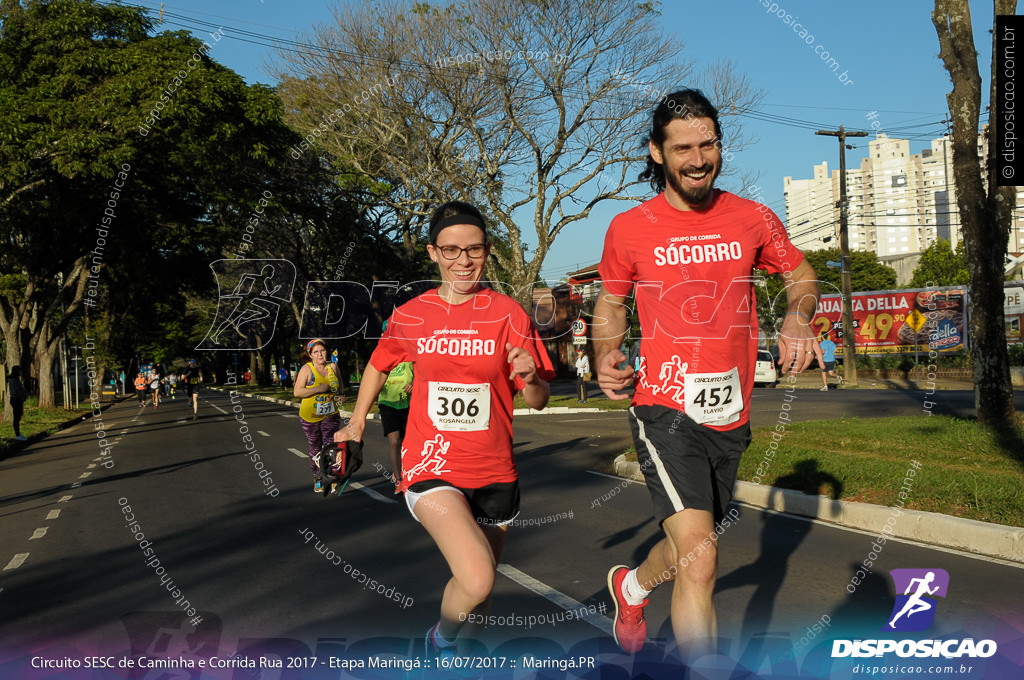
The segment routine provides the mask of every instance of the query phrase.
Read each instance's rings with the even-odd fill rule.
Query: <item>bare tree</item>
[[[650,3],[616,3],[597,0],[453,0],[442,8],[394,2],[371,6],[352,4],[336,10],[333,25],[316,27],[308,50],[280,53],[280,92],[294,121],[310,140],[376,182],[382,207],[394,215],[396,232],[412,253],[430,210],[440,201],[456,197],[475,202],[494,220],[509,247],[493,254],[525,304],[553,241],[567,225],[586,218],[597,203],[607,200],[637,200],[627,190],[639,183],[637,163],[647,157],[641,142],[651,109],[660,97],[678,87],[710,84],[724,117],[752,108],[761,97],[726,64],[714,64],[705,72],[679,58],[681,47],[663,34],[658,14]],[[522,237],[528,228],[536,234],[536,246],[531,254]]]
[[[981,94],[981,81],[974,41],[968,0],[936,0],[932,20],[938,35],[941,58],[952,81],[952,91],[946,96],[953,124],[953,167],[970,276],[970,328],[976,407],[979,421],[1000,428],[1015,427],[1015,411],[1003,317],[1003,271],[1015,194],[1013,187],[1000,187],[997,182],[995,153],[990,153],[986,166],[980,158],[977,144]],[[1016,0],[995,0],[995,15],[1016,14]],[[989,101],[996,102],[996,37],[993,32],[992,84]],[[995,117],[987,132],[989,149],[996,149]]]

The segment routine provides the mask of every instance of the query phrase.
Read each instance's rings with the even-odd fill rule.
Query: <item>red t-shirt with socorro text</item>
[[[420,480],[440,478],[462,488],[479,488],[488,484],[516,481],[517,475],[512,455],[512,419],[514,394],[526,386],[519,374],[510,380],[511,368],[505,343],[524,348],[533,356],[540,379],[551,380],[555,374],[548,355],[528,315],[514,299],[490,290],[483,290],[462,304],[449,304],[432,289],[396,309],[381,340],[369,361],[379,371],[386,372],[402,361],[413,361],[415,373],[408,422],[402,449],[403,489]]]
[[[664,193],[614,218],[606,235],[600,270],[603,285],[612,295],[626,297],[634,287],[643,337],[635,378],[634,405],[660,405],[686,412],[693,420],[718,430],[730,430],[748,422],[758,340],[758,324],[752,276],[754,268],[785,274],[803,262],[803,254],[793,246],[780,219],[764,205],[717,190],[710,208],[700,211],[681,211],[669,205]],[[599,337],[599,326],[592,331]]]

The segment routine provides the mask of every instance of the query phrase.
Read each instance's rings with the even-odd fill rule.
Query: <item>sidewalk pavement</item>
[[[937,378],[930,382],[926,376],[926,372],[922,370],[919,381],[915,382],[915,371],[910,372],[908,378],[876,378],[873,371],[867,371],[861,370],[858,374],[858,382],[856,388],[846,385],[838,386],[838,381],[834,378],[828,378],[829,386],[836,389],[888,389],[918,391],[927,391],[933,388],[937,390],[974,390],[974,380],[959,378]],[[797,389],[818,389],[822,387],[821,374],[818,369],[813,369],[796,376],[795,383]],[[776,387],[788,387],[789,376],[782,376]],[[842,372],[837,370],[837,374],[843,376]]]

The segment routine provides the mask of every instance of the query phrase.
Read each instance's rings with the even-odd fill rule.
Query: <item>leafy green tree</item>
[[[958,243],[954,253],[947,239],[939,239],[922,251],[921,257],[910,282],[910,288],[920,288],[930,286],[968,285],[970,281],[965,245],[963,239]]]
[[[874,252],[863,251],[850,252],[852,292],[857,292],[896,289],[896,271],[881,263]],[[804,253],[806,259],[816,272],[822,294],[841,293],[841,272],[839,268],[827,266],[829,261],[837,262],[841,261],[840,249],[834,249],[808,251]]]
[[[58,341],[70,324],[99,304],[109,305],[118,337],[109,339],[113,349],[166,343],[169,328],[175,338],[188,319],[182,292],[210,287],[209,263],[243,234],[247,216],[267,187],[274,167],[298,139],[282,122],[282,104],[268,87],[246,85],[238,75],[210,60],[206,53],[220,36],[212,33],[205,42],[180,31],[150,36],[151,24],[142,8],[84,0],[1,0],[0,9],[0,240],[0,319],[8,362],[30,366],[39,383],[41,405],[53,405],[52,368]]]

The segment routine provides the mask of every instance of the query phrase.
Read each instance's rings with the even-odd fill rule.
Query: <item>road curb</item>
[[[811,496],[801,492],[742,481],[737,481],[734,493],[734,500],[759,507],[815,519],[842,526],[948,548],[1011,561],[1024,565],[1024,529],[950,516],[938,513],[897,508],[866,503],[830,499],[823,496]],[[614,460],[614,468],[617,475],[639,481],[643,479],[639,463],[625,460],[625,453]]]
[[[513,410],[513,416],[540,415],[576,414],[579,413],[598,413],[609,412],[620,409],[579,408],[581,407],[547,407],[542,410],[536,410],[528,408],[518,408]]]

